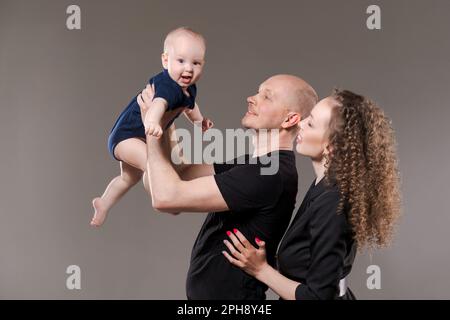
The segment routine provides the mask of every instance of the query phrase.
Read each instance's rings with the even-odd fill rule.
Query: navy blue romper
[[[145,129],[141,117],[140,108],[137,102],[137,94],[119,116],[111,130],[108,140],[108,149],[113,158],[119,161],[121,161],[114,156],[114,150],[118,143],[129,138],[141,138],[145,140]],[[178,108],[185,107],[193,109],[195,105],[195,99],[197,91],[195,83],[187,88],[190,97],[185,95],[180,85],[170,77],[167,69],[164,69],[163,71],[150,79],[149,83],[154,85],[155,93],[154,98],[160,97],[166,100],[168,105],[166,111],[170,111]],[[179,115],[179,113],[170,121],[165,129],[167,129]]]

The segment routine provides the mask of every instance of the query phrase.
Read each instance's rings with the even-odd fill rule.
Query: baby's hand
[[[145,134],[154,136],[158,138],[160,138],[163,132],[162,128],[161,127],[158,123],[153,121],[150,121],[144,124],[145,130]]]
[[[214,125],[214,123],[209,119],[205,117],[204,117],[202,121],[202,131],[204,132],[213,127]]]

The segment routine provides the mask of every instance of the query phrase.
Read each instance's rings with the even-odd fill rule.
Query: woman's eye
[[[312,126],[311,122],[308,122],[308,126],[311,127],[312,127]]]

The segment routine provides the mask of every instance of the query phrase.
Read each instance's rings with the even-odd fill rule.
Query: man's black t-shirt
[[[238,164],[238,160],[234,158],[233,164],[214,164],[216,183],[230,211],[209,213],[198,235],[193,247],[186,285],[188,299],[265,299],[266,286],[240,269],[234,266],[223,256],[222,251],[227,249],[223,242],[227,237],[226,232],[237,228],[256,247],[255,236],[266,242],[267,257],[269,264],[274,265],[277,246],[287,227],[294,209],[297,191],[298,179],[293,151],[281,150],[268,154],[272,161],[278,161],[278,169],[275,174],[269,175],[262,173],[262,168],[273,167],[273,163],[268,163],[260,158],[251,159],[247,156],[244,164]]]

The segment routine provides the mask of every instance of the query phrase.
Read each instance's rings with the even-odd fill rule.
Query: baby
[[[202,74],[206,47],[203,36],[186,27],[181,27],[170,32],[165,38],[162,59],[163,71],[150,79],[149,83],[153,85],[155,93],[152,104],[147,113],[143,124],[139,106],[135,96],[118,117],[110,133],[108,140],[109,151],[113,158],[120,161],[121,174],[112,180],[101,197],[97,197],[92,201],[95,212],[91,222],[91,226],[101,226],[112,206],[132,187],[140,180],[146,169],[146,162],[147,154],[145,140],[146,133],[160,138],[163,132],[161,120],[165,114],[170,120],[163,130],[167,129],[180,114],[184,113],[191,122],[197,124],[201,123],[203,132],[214,126],[212,121],[204,117],[195,101],[197,89],[195,84]]]

